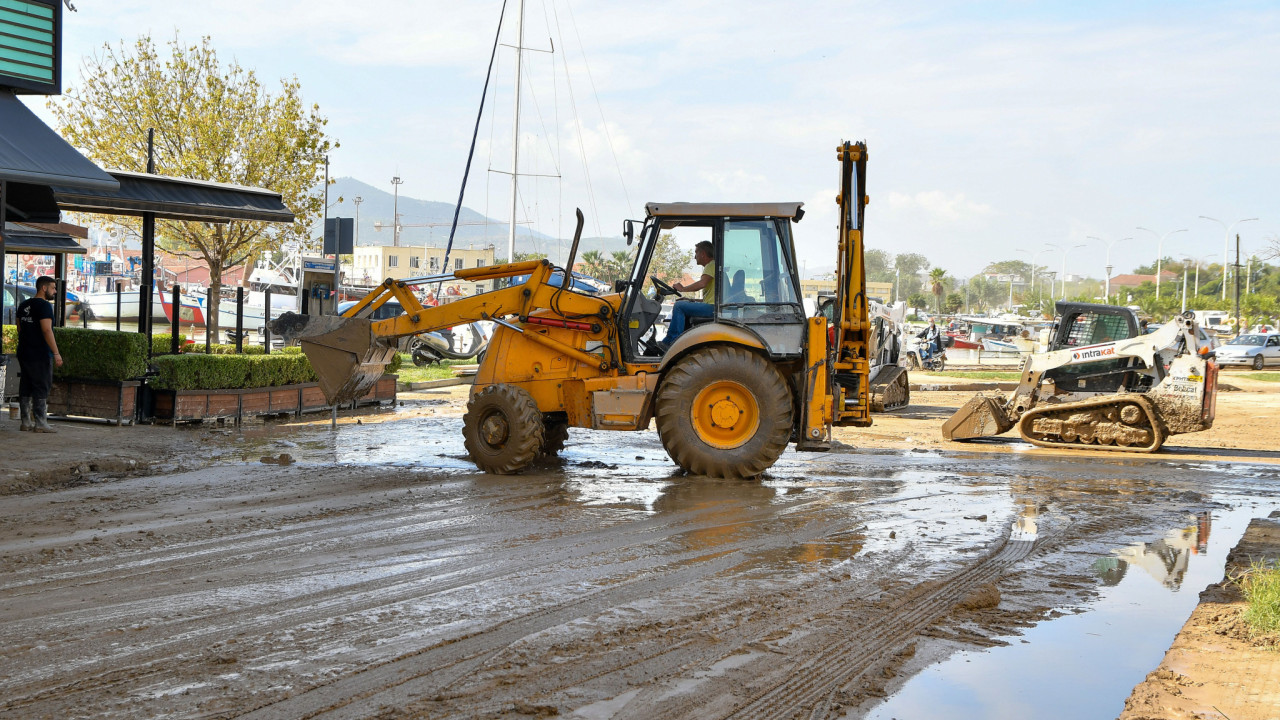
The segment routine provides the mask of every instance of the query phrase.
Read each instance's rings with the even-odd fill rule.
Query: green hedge
[[[218,355],[230,355],[237,354],[234,344],[211,344],[209,348],[209,354]],[[265,354],[265,348],[260,345],[252,345],[245,343],[241,354],[248,355],[261,355]],[[203,352],[203,345],[197,343],[196,348],[192,351],[198,353]]]
[[[4,325],[2,332],[2,342],[0,342],[0,354],[12,354],[16,353],[16,349],[17,329],[15,325]]]
[[[315,382],[317,378],[308,360],[298,347],[285,347],[282,352],[267,354],[234,354],[234,346],[211,346],[211,355],[196,352],[154,357],[152,363],[158,374],[149,382],[153,388],[169,390],[197,390],[238,389],[286,385]],[[397,371],[403,362],[398,353],[385,371],[391,374]],[[215,347],[220,348],[218,353],[213,352]]]
[[[158,374],[151,382],[152,387],[171,390],[194,390],[237,389],[286,385],[315,382],[317,378],[305,356],[293,354],[249,355],[205,355],[201,353],[189,353],[176,356],[171,355],[153,358],[153,364]]]
[[[393,374],[397,373],[403,365],[404,359],[402,353],[396,353],[385,369],[385,373]],[[278,351],[287,354],[291,354],[295,355],[303,353],[301,347],[297,346],[287,346]]]
[[[151,352],[153,356],[165,355],[172,354],[172,333],[153,333],[152,340]],[[183,334],[179,334],[179,353],[187,351],[187,336]]]
[[[120,381],[140,377],[147,372],[146,337],[135,332],[116,331],[65,327],[56,327],[53,332],[64,364],[54,370],[55,377]],[[4,353],[16,352],[16,326],[4,326]]]

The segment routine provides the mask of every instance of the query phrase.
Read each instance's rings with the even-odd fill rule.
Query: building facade
[[[345,276],[350,284],[369,286],[375,285],[390,277],[396,280],[433,275],[495,264],[495,248],[491,245],[481,248],[454,248],[450,253],[448,269],[443,267],[445,248],[371,245],[354,247],[353,265],[344,265]]]

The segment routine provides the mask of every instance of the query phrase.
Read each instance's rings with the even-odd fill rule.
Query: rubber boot
[[[33,430],[35,426],[32,407],[32,398],[28,397],[19,397],[20,413],[20,431],[29,431]]]
[[[33,407],[35,423],[34,432],[41,433],[56,433],[57,431],[48,425],[47,410],[47,399],[35,399],[33,402]]]

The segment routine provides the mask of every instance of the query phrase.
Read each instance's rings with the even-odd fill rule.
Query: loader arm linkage
[[[287,313],[273,323],[273,330],[285,338],[299,340],[317,375],[328,402],[336,405],[353,401],[375,383],[395,353],[394,339],[482,320],[494,321],[520,333],[524,330],[502,319],[513,316],[532,323],[597,333],[612,319],[616,309],[608,299],[580,294],[548,284],[554,268],[546,259],[459,270],[448,276],[403,280],[388,279],[340,316],[310,316]],[[433,307],[424,307],[413,292],[412,286],[457,279],[475,282],[527,275],[526,282]],[[588,353],[539,333],[525,333],[525,337],[588,365],[604,370],[616,363],[615,349],[606,343],[603,354]],[[405,312],[397,317],[376,321],[367,320],[368,316],[392,298],[398,300]],[[530,320],[530,314],[546,311]]]

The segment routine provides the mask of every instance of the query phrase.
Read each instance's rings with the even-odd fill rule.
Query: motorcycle
[[[907,360],[911,367],[930,371],[942,371],[945,367],[947,358],[945,350],[935,350],[932,343],[926,342],[918,344],[907,352]]]
[[[410,338],[407,349],[415,366],[422,367],[447,359],[462,360],[474,357],[481,363],[492,332],[481,323],[470,323],[465,325],[433,332],[421,333]]]

